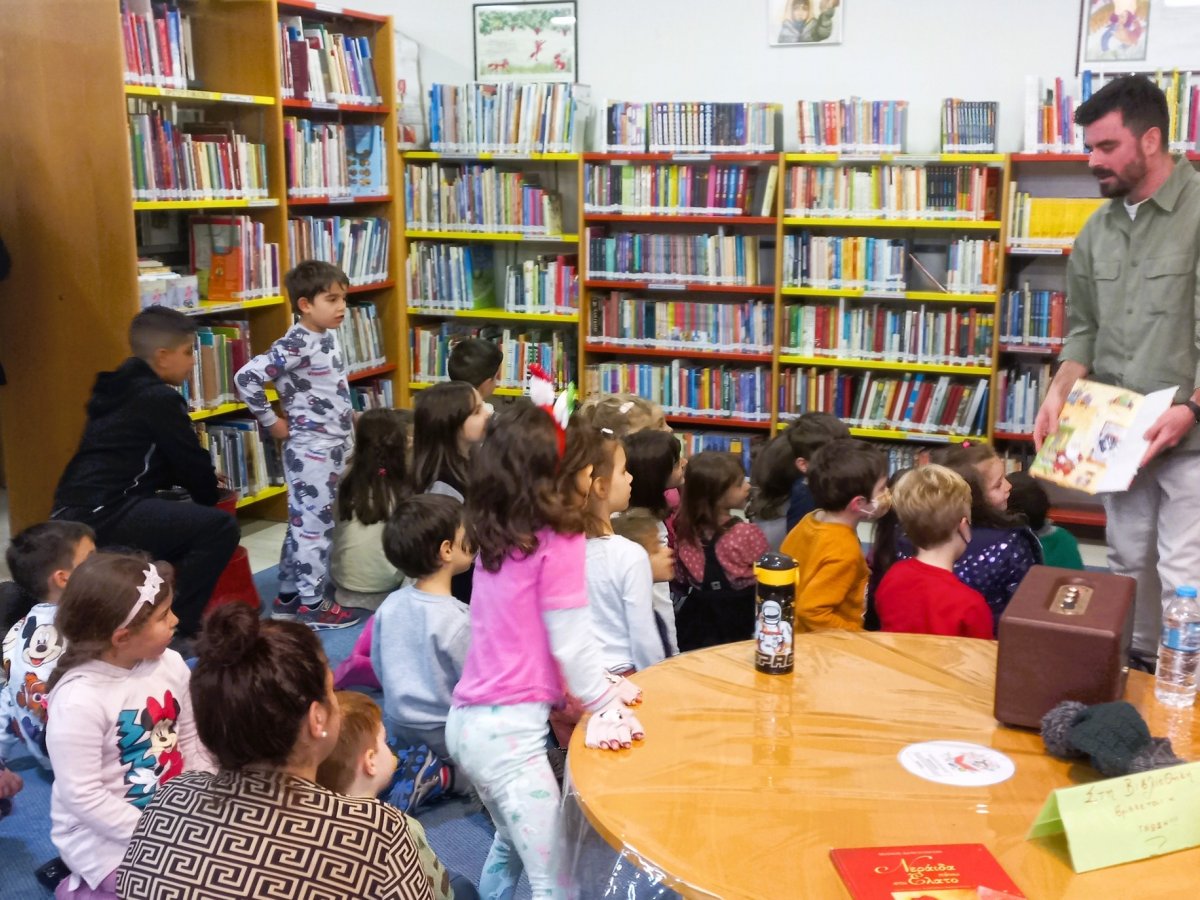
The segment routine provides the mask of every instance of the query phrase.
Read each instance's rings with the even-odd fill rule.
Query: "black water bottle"
[[[755,564],[755,575],[757,583],[755,618],[755,663],[757,671],[768,674],[791,674],[794,665],[793,642],[795,589],[798,571],[797,563],[788,555],[768,551]]]

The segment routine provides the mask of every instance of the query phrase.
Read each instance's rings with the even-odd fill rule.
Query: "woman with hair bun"
[[[315,890],[324,898],[431,898],[430,888],[401,812],[372,798],[352,798],[333,793],[316,783],[316,770],[337,745],[341,717],[327,661],[318,639],[307,626],[293,622],[262,620],[250,608],[237,604],[219,608],[208,618],[197,645],[198,660],[190,683],[197,732],[219,763],[217,773],[184,773],[160,789],[141,817],[116,879],[120,898],[230,900],[260,896],[307,896]]]

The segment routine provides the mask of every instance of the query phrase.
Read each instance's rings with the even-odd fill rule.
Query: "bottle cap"
[[[1197,598],[1197,588],[1190,586],[1180,586],[1176,588],[1176,596],[1182,597],[1193,598],[1193,599]]]

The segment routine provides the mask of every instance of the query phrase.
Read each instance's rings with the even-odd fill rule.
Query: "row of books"
[[[996,413],[996,430],[1032,435],[1037,413],[1046,395],[1051,379],[1051,367],[1048,363],[1002,369],[998,372],[996,386],[999,401]]]
[[[584,393],[589,396],[612,393],[634,393],[658,403],[668,415],[694,416],[741,419],[762,422],[769,421],[772,379],[770,366],[739,367],[722,365],[710,366],[690,365],[675,359],[668,364],[606,363],[587,366]]]
[[[1073,123],[1076,109],[1118,74],[1083,70],[1078,77],[1070,80],[1059,77],[1051,79],[1031,75],[1025,78],[1024,147],[1026,152],[1053,153],[1082,153],[1087,151],[1083,141],[1083,128]],[[1165,72],[1159,70],[1151,78],[1167,98],[1169,122],[1167,141],[1171,150],[1195,150],[1200,133],[1200,88],[1193,73],[1175,71]]]
[[[939,244],[923,244],[922,254],[929,262],[910,252],[906,240],[857,236],[827,236],[804,231],[785,235],[783,256],[784,286],[856,290],[880,293],[905,291],[909,281],[908,261],[913,263],[913,274],[928,282],[928,288],[949,293],[980,294],[995,293],[1000,252],[997,241],[963,238]]]
[[[986,433],[988,378],[965,381],[948,375],[928,376],[921,373],[902,375],[814,368],[787,368],[780,371],[779,407],[781,418],[816,411],[834,414],[852,427],[899,430],[931,434],[980,435]]]
[[[585,162],[584,171],[585,213],[638,215],[729,215],[770,216],[774,208],[778,169],[775,164],[764,169],[756,165],[651,164],[600,165]]]
[[[611,152],[710,152],[735,150],[745,152],[774,152],[781,149],[782,133],[782,108],[781,104],[762,102],[657,102],[649,103],[616,101],[606,105],[605,149]]]
[[[350,124],[321,122],[295,117],[284,117],[284,136],[289,198],[377,196],[388,193],[388,168],[386,164],[383,126],[375,124]]]
[[[368,302],[361,302],[347,305],[345,318],[337,330],[338,340],[347,369],[352,372],[382,365],[386,362],[386,356],[382,322],[375,304]]]
[[[738,457],[745,472],[749,476],[753,459],[764,440],[763,435],[731,434],[727,432],[691,431],[675,429],[673,433],[681,444],[682,452],[685,457],[691,457],[698,453],[707,451],[731,453]]]
[[[588,278],[595,280],[640,280],[669,283],[681,281],[720,285],[760,285],[759,238],[755,236],[728,234],[723,227],[714,235],[698,234],[608,233],[604,227],[590,227],[585,231],[588,254]]]
[[[929,447],[917,444],[890,441],[886,442],[868,442],[887,458],[887,471],[889,479],[897,472],[927,464],[930,460],[931,451]]]
[[[381,104],[382,99],[373,69],[372,51],[369,39],[330,31],[322,21],[305,22],[301,16],[283,16],[280,20],[280,67],[283,97],[308,100],[317,103],[369,105]]]
[[[773,353],[774,307],[772,301],[754,300],[746,302],[685,302],[647,299],[623,292],[593,292],[590,299],[589,338],[595,342],[633,348],[649,347],[667,350],[766,353]]]
[[[130,148],[135,200],[150,201],[225,199],[259,199],[269,196],[265,145],[251,142],[246,136],[235,132],[232,123],[210,122],[175,122],[175,112],[157,104],[149,104],[138,101],[129,116]]]
[[[897,308],[879,304],[859,306],[840,298],[836,304],[790,305],[785,310],[787,331],[782,353],[810,357],[823,357],[941,365],[990,366],[996,315],[975,309],[929,308],[924,304],[917,308]]]
[[[454,345],[465,338],[474,337],[492,341],[498,345],[503,355],[498,382],[501,387],[523,389],[527,386],[530,366],[537,363],[550,375],[558,389],[576,380],[577,349],[574,332],[568,329],[532,328],[526,325],[510,326],[470,326],[459,323],[443,323],[436,326],[415,327],[410,332],[410,352],[413,379],[420,382],[437,382],[447,380],[446,362]]]
[[[872,165],[866,168],[850,166],[796,166],[789,168],[785,182],[786,216],[882,219],[914,219],[981,220],[998,218],[1002,169],[991,166],[929,165]]]
[[[503,298],[497,298],[494,250],[488,245],[460,245],[416,240],[410,245],[407,261],[407,277],[409,305],[416,308],[446,311],[501,308],[510,312],[568,313],[577,311],[579,303],[578,257],[574,255],[542,255],[506,266]]]
[[[370,379],[350,385],[351,407],[358,412],[374,409],[390,409],[395,407],[393,384],[391,380],[386,378]]]
[[[192,373],[180,389],[191,411],[213,408],[239,400],[233,376],[251,357],[249,322],[244,320],[210,322],[198,328],[195,338],[195,353]]]
[[[288,238],[289,260],[315,259],[336,264],[349,277],[351,285],[363,285],[387,280],[389,271],[390,221],[381,217],[319,216],[292,217],[288,221]]]
[[[195,427],[200,444],[209,453],[218,477],[224,477],[233,491],[241,498],[252,496],[272,486],[283,486],[285,481],[282,457],[278,442],[266,435],[253,418],[223,418],[218,421],[196,423]]]
[[[967,101],[948,97],[943,103],[941,119],[941,146],[943,152],[966,153],[994,152],[996,147],[996,127],[998,112],[998,103],[991,101]]]
[[[280,295],[281,276],[278,244],[266,241],[265,224],[247,215],[210,215],[189,217],[189,259],[191,271],[197,275],[200,298],[210,300],[242,300]]]
[[[1000,343],[1051,347],[1059,347],[1063,344],[1067,330],[1066,295],[1062,291],[1034,290],[1026,283],[1022,288],[1006,291],[1000,296]]]
[[[562,202],[559,193],[540,186],[536,173],[504,170],[490,164],[444,164],[436,162],[427,165],[410,164],[406,167],[405,206],[407,228],[434,232],[439,230],[516,233],[535,235],[561,235],[563,231]]]
[[[1092,214],[1106,201],[1102,198],[1067,198],[1035,197],[1028,193],[1020,191],[1015,180],[1010,185],[1010,206],[1008,238],[1010,245],[1024,247],[1048,247],[1054,249],[1071,246],[1075,237]]]
[[[902,152],[905,144],[908,107],[907,101],[869,101],[854,96],[845,100],[823,101],[798,101],[798,137],[800,150],[804,152],[837,152],[868,155],[889,152]]]
[[[145,85],[163,88],[185,89],[195,78],[191,25],[190,17],[182,15],[176,3],[153,3],[149,0],[124,0],[121,4],[121,22],[124,52],[124,80],[126,84]]]
[[[429,93],[430,148],[439,152],[469,154],[485,152],[521,154],[563,152],[579,152],[584,149],[585,129],[591,110],[590,88],[579,84],[506,82],[502,83],[432,84]]]
[[[138,274],[139,308],[145,308],[151,306],[166,306],[186,311],[197,307],[200,299],[198,278],[195,274],[185,275],[174,271],[159,259],[138,259]]]

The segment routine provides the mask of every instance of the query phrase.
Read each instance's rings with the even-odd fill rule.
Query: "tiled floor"
[[[259,572],[277,565],[286,527],[284,523],[262,520],[242,518],[241,522],[242,532],[242,542],[250,556],[252,571]],[[1106,567],[1106,550],[1103,544],[1095,541],[1081,542],[1081,552],[1086,566]],[[0,489],[0,547],[7,547],[9,536],[7,492]],[[0,556],[0,579],[7,579],[9,575],[2,553]],[[863,526],[860,530],[860,537],[867,543],[870,539],[870,526]]]

